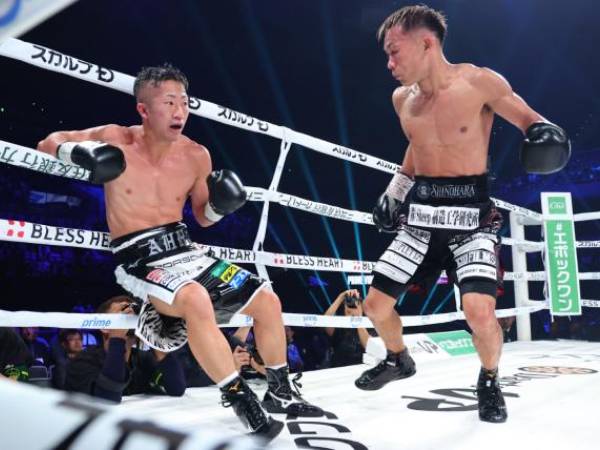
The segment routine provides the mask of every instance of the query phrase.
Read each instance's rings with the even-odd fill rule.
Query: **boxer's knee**
[[[492,295],[471,292],[462,296],[463,310],[468,323],[471,328],[476,334],[487,329],[494,328],[498,326],[497,320],[495,314],[495,299]]]
[[[262,288],[255,295],[250,304],[241,312],[250,315],[258,319],[273,319],[280,318],[282,314],[282,309],[281,302],[277,294],[270,289]]]
[[[206,289],[198,283],[189,283],[180,289],[177,294],[174,302],[184,319],[192,315],[199,319],[214,319],[214,312],[212,303],[209,295]]]
[[[394,310],[395,300],[391,297],[384,294],[374,289],[370,289],[363,306],[364,313],[372,320],[377,322],[386,319]]]

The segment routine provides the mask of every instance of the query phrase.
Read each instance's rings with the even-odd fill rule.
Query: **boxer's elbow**
[[[58,146],[67,140],[64,132],[53,132],[46,137],[42,140],[38,142],[37,146],[37,150],[51,155],[56,157]]]
[[[46,138],[38,142],[36,148],[39,151],[56,156],[56,150],[57,146],[54,141],[51,137],[51,135]]]
[[[198,224],[202,227],[208,227],[214,224],[212,223],[214,222],[209,221],[206,217],[204,213],[204,206],[200,207],[196,207],[192,208],[192,211],[195,219]]]

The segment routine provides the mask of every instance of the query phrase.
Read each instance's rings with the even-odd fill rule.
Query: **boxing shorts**
[[[438,278],[442,270],[446,271],[450,282],[458,285],[461,293],[480,293],[496,297],[497,290],[502,284],[499,268],[500,237],[498,233],[502,225],[502,216],[496,209],[489,195],[487,174],[473,176],[449,177],[433,177],[415,176],[415,183],[403,208],[403,217],[399,232],[375,265],[372,286],[397,299],[409,285],[421,285]]]
[[[248,305],[252,300],[256,292],[265,286],[267,282],[248,271],[240,267],[215,257],[212,252],[193,243],[189,236],[186,225],[179,222],[169,224],[139,231],[117,238],[111,242],[111,248],[118,263],[115,273],[117,282],[141,304],[141,308],[135,333],[144,342],[151,347],[164,352],[173,351],[183,346],[187,341],[187,331],[184,319],[169,317],[158,313],[149,301],[150,297],[158,299],[168,304],[172,304],[179,290],[189,283],[197,282],[207,289],[213,305],[217,323],[227,323],[230,318]]]

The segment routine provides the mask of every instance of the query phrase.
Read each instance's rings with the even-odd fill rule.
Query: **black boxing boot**
[[[403,351],[396,353],[388,352],[387,358],[374,367],[362,373],[360,377],[355,382],[356,387],[365,390],[377,390],[381,388],[390,381],[398,380],[410,377],[416,373],[416,368],[415,363],[409,354],[407,347]]]
[[[321,417],[324,413],[322,409],[307,402],[301,395],[299,389],[303,386],[297,381],[302,377],[300,372],[292,379],[293,389],[288,378],[288,366],[277,369],[267,368],[266,373],[268,388],[262,403],[266,410],[270,413],[280,413],[303,417]]]
[[[493,423],[502,423],[506,421],[507,417],[507,413],[505,401],[498,382],[498,373],[497,369],[489,370],[482,367],[479,376],[477,386],[478,407],[480,420]]]
[[[248,427],[251,435],[258,436],[270,441],[280,433],[283,427],[283,423],[272,418],[262,409],[259,399],[242,378],[238,377],[221,388],[222,396],[222,405],[225,407],[233,407],[234,411],[244,425]]]

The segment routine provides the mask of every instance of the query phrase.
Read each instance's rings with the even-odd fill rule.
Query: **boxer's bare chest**
[[[425,95],[416,88],[411,88],[405,98],[400,111],[400,118],[402,127],[408,139],[414,147],[466,146],[474,139],[479,139],[486,114],[486,108],[479,94],[465,81],[460,80],[452,83],[446,88],[433,95]]]

